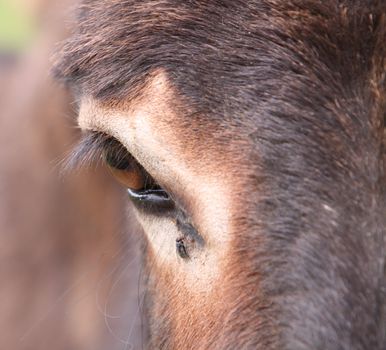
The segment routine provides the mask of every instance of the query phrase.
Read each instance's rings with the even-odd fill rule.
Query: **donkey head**
[[[136,215],[144,230],[148,296],[146,302],[150,333],[150,349],[385,349],[385,308],[386,195],[385,163],[386,5],[385,1],[247,0],[211,1],[85,0],[80,7],[78,28],[63,49],[55,68],[56,76],[73,86],[80,105],[79,124],[87,132],[78,155],[88,150],[100,150],[112,173],[126,186]]]

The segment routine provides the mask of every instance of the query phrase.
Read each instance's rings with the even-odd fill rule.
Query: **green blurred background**
[[[0,50],[8,52],[19,52],[30,44],[37,32],[37,22],[31,6],[28,6],[28,2],[19,0],[0,0]]]

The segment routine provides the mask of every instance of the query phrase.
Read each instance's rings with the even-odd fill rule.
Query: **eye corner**
[[[176,239],[176,251],[180,258],[184,260],[189,260],[190,258],[186,246],[185,241],[186,240],[182,237]]]

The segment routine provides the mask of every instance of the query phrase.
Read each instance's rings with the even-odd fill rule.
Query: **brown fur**
[[[135,102],[156,72],[163,70],[175,95],[170,116],[164,115],[158,123],[160,132],[169,124],[173,136],[165,140],[173,151],[180,145],[186,145],[181,158],[190,160],[192,173],[198,169],[213,177],[225,176],[216,172],[225,169],[232,185],[228,189],[233,199],[228,215],[232,224],[230,249],[220,264],[220,275],[211,289],[200,294],[170,269],[159,268],[158,256],[147,249],[147,273],[149,277],[147,307],[150,324],[150,349],[273,349],[300,350],[307,349],[382,350],[386,347],[385,319],[386,193],[384,129],[385,118],[386,6],[384,1],[318,1],[314,0],[210,1],[87,1],[82,2],[78,29],[64,48],[55,69],[56,76],[73,86],[80,101],[91,96],[112,111],[124,101]],[[212,166],[215,161],[224,163],[223,168]]]

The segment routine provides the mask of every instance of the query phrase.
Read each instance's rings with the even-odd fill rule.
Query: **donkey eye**
[[[104,151],[104,159],[111,173],[116,180],[127,188],[129,196],[137,208],[155,214],[159,214],[174,207],[174,203],[167,192],[160,187],[156,182],[126,149],[117,141],[113,139],[109,143],[108,147]]]
[[[126,149],[121,143],[111,137],[106,144],[103,151],[103,157],[105,162],[114,178],[128,189],[132,191],[142,192],[160,188],[148,173]]]
[[[129,189],[136,190],[140,190],[144,188],[146,182],[145,175],[140,167],[133,158],[129,154],[122,156],[122,154],[116,153],[113,151],[107,150],[104,155],[105,161],[111,173],[115,179]]]

